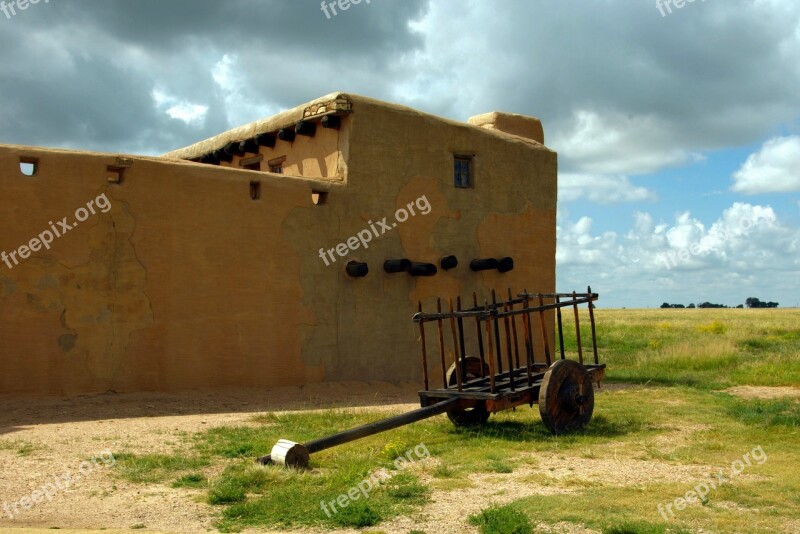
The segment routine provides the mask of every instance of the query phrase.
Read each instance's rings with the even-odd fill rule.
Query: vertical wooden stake
[[[460,393],[462,390],[462,383],[461,366],[459,363],[459,345],[456,330],[456,323],[454,315],[453,303],[452,298],[449,301],[449,310],[451,315],[450,319],[453,341],[453,346],[454,350],[453,355],[453,361],[456,373],[457,381],[457,388]]]
[[[443,335],[443,323],[441,318],[437,319],[438,329],[438,339],[440,356],[442,372],[443,388],[448,389],[446,366],[445,357],[445,353]],[[442,314],[441,299],[437,299],[437,313]]]
[[[573,304],[575,320],[575,325],[577,342],[579,358],[580,363],[583,364],[583,356],[582,347],[580,326],[579,311],[577,303]],[[573,300],[577,300],[577,294],[573,290]]]
[[[428,391],[429,387],[428,367],[427,362],[426,341],[424,327],[424,321],[420,321],[419,325],[420,329],[420,335],[422,350],[423,378],[424,376],[424,390]],[[420,300],[418,304],[418,309],[421,314],[422,312],[422,305]]]

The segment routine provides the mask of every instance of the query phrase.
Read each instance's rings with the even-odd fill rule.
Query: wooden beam
[[[240,156],[240,157],[244,155],[244,151],[240,147],[240,142],[231,142],[223,149],[228,155],[233,156]]]
[[[309,121],[301,121],[296,124],[295,129],[296,134],[308,137],[313,137],[316,132],[316,123]]]
[[[283,128],[278,133],[278,138],[283,141],[290,142],[290,143],[295,140],[296,134],[293,129]]]
[[[321,120],[322,128],[339,130],[341,126],[341,120],[340,116],[336,115],[325,115]]]
[[[260,146],[266,146],[264,147],[274,148],[276,141],[276,136],[272,134],[267,133],[263,133],[258,135],[254,138],[255,142]]]
[[[259,146],[253,138],[242,141],[240,144],[240,150],[246,153],[251,153],[258,154],[259,150]]]

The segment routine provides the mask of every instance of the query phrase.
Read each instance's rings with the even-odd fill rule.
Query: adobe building
[[[332,381],[421,381],[418,332],[411,319],[421,300],[426,311],[433,311],[436,297],[462,296],[471,305],[473,291],[483,303],[493,290],[555,291],[557,156],[546,146],[538,119],[494,112],[460,123],[360,96],[337,93],[158,158],[0,145],[0,394],[60,395],[234,387],[260,388]]]

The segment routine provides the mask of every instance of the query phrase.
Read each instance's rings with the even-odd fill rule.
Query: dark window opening
[[[251,199],[255,201],[261,199],[261,182],[250,182],[250,195]]]
[[[472,177],[472,158],[464,156],[454,156],[454,185],[458,188],[471,188],[473,184]]]
[[[261,171],[261,166],[263,159],[263,155],[258,155],[256,156],[240,160],[239,164],[240,168],[248,170],[257,171]]]
[[[283,157],[273,159],[268,161],[269,172],[280,174],[283,174],[283,165],[286,159],[286,156],[281,156]]]

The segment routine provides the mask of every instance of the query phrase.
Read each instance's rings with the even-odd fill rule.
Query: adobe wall
[[[66,395],[112,391],[173,391],[198,388],[296,385],[327,380],[420,380],[419,349],[411,317],[421,299],[429,311],[433,296],[470,295],[473,290],[486,299],[490,287],[553,291],[555,279],[556,156],[552,151],[521,140],[359,98],[337,135],[336,167],[346,173],[346,182],[317,181],[168,160],[28,148],[0,146],[0,252],[15,250],[91,200],[105,194],[111,209],[94,215],[11,269],[0,262],[0,394]],[[393,231],[326,267],[318,250],[334,247],[378,220],[425,194],[432,213],[411,217]],[[403,258],[435,263],[445,254],[456,254],[459,268],[426,279],[382,272],[384,259]],[[475,153],[476,188],[457,191],[452,184],[452,152]],[[511,273],[474,273],[467,268],[471,258],[513,256],[517,266]],[[350,259],[369,262],[370,274],[361,280],[348,277],[342,268]],[[19,157],[39,158],[38,171],[32,178],[20,174]],[[107,183],[106,166],[125,165],[122,184]],[[330,190],[325,205],[313,205],[310,190]],[[261,199],[250,198],[250,181],[261,182]]]
[[[295,250],[302,259],[302,286],[309,288],[323,288],[332,277],[337,277],[336,291],[308,293],[307,303],[317,305],[316,322],[304,331],[303,362],[324,367],[326,380],[379,379],[420,381],[421,371],[418,331],[410,319],[421,300],[426,311],[434,311],[436,297],[461,296],[471,302],[473,290],[483,302],[490,298],[491,290],[553,292],[555,287],[557,155],[543,146],[511,136],[437,118],[410,109],[354,96],[353,114],[349,117],[351,133],[346,192],[330,199],[328,207],[318,212],[297,211],[289,216],[299,244],[306,228],[336,228],[326,237],[320,234],[315,246],[328,249],[386,216],[392,222],[395,211],[425,195],[431,206],[431,214],[414,216],[370,244],[367,250],[361,248],[338,262],[354,260],[369,263],[370,274],[364,279],[350,279],[339,267],[326,267],[313,251]],[[437,276],[416,278],[403,274],[385,274],[382,270],[383,260],[403,258],[436,264],[445,255],[457,255],[460,266],[450,271],[439,270]],[[457,190],[453,183],[453,153],[474,155],[475,188]],[[469,265],[471,259],[508,257],[514,257],[516,269],[503,275],[496,271],[471,272]],[[540,328],[535,324],[537,361],[545,361]],[[431,362],[432,376],[441,376],[437,363]],[[431,335],[429,353],[438,354]],[[548,332],[553,348],[553,330]]]
[[[252,160],[256,156],[261,157],[260,170],[264,172],[269,171],[269,162],[278,159],[282,159],[283,174],[315,179],[343,180],[344,171],[344,158],[340,149],[340,138],[347,135],[347,131],[332,129],[317,128],[317,132],[313,137],[299,136],[291,143],[277,140],[274,147],[259,147],[259,154],[248,153],[243,156],[234,156],[231,162],[221,162],[219,166],[237,169],[242,168],[242,164]]]

